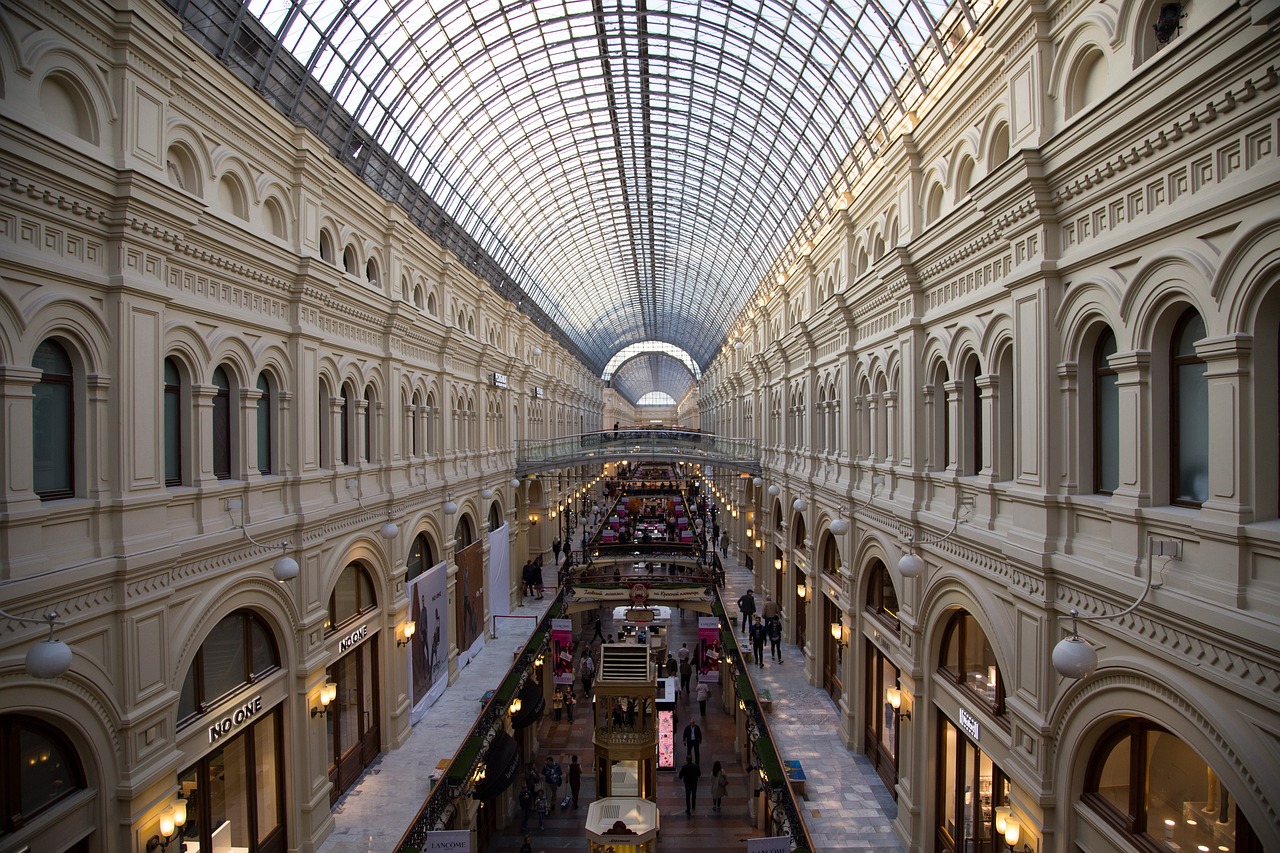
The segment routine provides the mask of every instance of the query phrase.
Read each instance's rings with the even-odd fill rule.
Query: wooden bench
[[[800,761],[796,760],[787,760],[782,762],[786,776],[795,794],[802,798],[805,796],[805,788],[806,776]]]

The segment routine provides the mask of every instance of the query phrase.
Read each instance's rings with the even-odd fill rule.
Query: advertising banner
[[[698,680],[708,682],[718,682],[720,678],[720,662],[721,658],[720,641],[720,623],[717,617],[700,616],[698,621],[699,629],[699,637],[697,653],[697,662]]]
[[[554,684],[570,685],[574,682],[572,621],[568,619],[551,619],[551,628],[552,651],[554,667]]]
[[[483,542],[477,541],[456,553],[455,561],[457,566],[457,591],[455,607],[456,633],[458,648],[458,666],[465,666],[484,644],[484,599]]]
[[[408,583],[406,592],[410,601],[410,617],[416,627],[408,646],[409,683],[411,691],[410,721],[415,724],[423,717],[428,709],[445,690],[448,680],[448,641],[449,635],[446,587],[447,563],[441,562]]]
[[[511,594],[509,524],[505,524],[489,534],[489,562],[487,584],[489,592],[489,604],[491,616],[502,616],[511,615]]]
[[[422,849],[431,853],[471,853],[472,849],[471,840],[471,832],[467,830],[452,830],[448,831],[435,831],[426,833],[426,840],[425,845]]]

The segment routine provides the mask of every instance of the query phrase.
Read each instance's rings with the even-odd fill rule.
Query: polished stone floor
[[[805,682],[800,649],[784,642],[782,665],[767,660],[764,667],[750,666],[757,689],[768,689],[774,699],[770,727],[783,758],[801,760],[808,778],[800,809],[817,852],[862,851],[897,853],[902,849],[890,826],[896,814],[896,802],[866,758],[843,747],[837,732],[837,709],[826,692]],[[536,623],[535,619],[503,619],[482,650],[415,727],[404,747],[382,755],[333,809],[335,828],[318,853],[390,853],[428,794],[430,775],[441,761],[451,758],[479,713],[483,694],[501,681]],[[732,758],[732,719],[714,700],[708,703],[703,768],[707,772],[713,760],[723,760],[730,769],[731,791],[721,812],[712,812],[709,783],[701,784],[695,814],[685,817],[683,790],[671,771],[660,773],[658,801],[662,816],[660,850],[745,851],[747,838],[762,834],[751,827],[744,773]],[[534,851],[584,848],[581,820],[595,787],[590,773],[584,773],[580,810],[554,811],[541,831],[534,824],[529,833]],[[578,754],[585,765],[591,764],[590,725],[581,713],[574,724],[553,721],[549,708],[539,726],[540,754],[555,754],[566,767],[568,754]],[[731,548],[723,597],[731,603],[754,582],[751,575],[735,558]],[[486,848],[495,851],[518,851],[522,841],[518,811]],[[692,613],[673,618],[670,642],[677,649],[683,637],[696,638],[696,619]],[[551,596],[542,601],[528,600],[514,614],[540,618]],[[696,702],[681,702],[676,713],[683,720],[698,710]],[[584,630],[576,641],[587,642],[589,630]]]

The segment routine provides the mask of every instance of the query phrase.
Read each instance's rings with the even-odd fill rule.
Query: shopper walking
[[[688,659],[679,664],[679,668],[681,687],[681,691],[686,694],[686,699],[689,690],[693,669]]]
[[[744,633],[747,633],[752,622],[752,618],[756,612],[756,604],[752,590],[748,589],[737,601],[738,608],[742,617],[740,630]]]
[[[686,752],[687,758],[700,765],[700,746],[703,740],[703,734],[696,720],[686,725],[683,734],[683,741],[686,748]]]
[[[706,717],[706,707],[710,694],[710,688],[706,682],[699,682],[696,692],[696,696],[699,706],[701,717]]]
[[[758,665],[763,667],[764,648],[767,636],[767,631],[761,619],[757,616],[751,626],[750,631],[750,640],[752,647],[754,656]]]
[[[677,776],[684,783],[685,791],[686,815],[691,815],[696,806],[696,799],[698,782],[701,772],[698,765],[689,757]]]
[[[776,617],[769,621],[766,628],[770,645],[771,655],[779,663],[783,662],[781,647],[782,634],[781,621],[781,617]]]
[[[561,766],[556,762],[552,756],[548,755],[543,766],[543,778],[545,783],[548,802],[553,804],[556,800],[557,790],[563,779],[563,772]]]
[[[729,781],[727,772],[719,760],[713,763],[712,774],[712,785],[713,811],[721,811],[722,801],[727,794]]]
[[[568,773],[568,780],[572,798],[572,808],[576,810],[578,807],[582,776],[582,768],[577,755],[572,755]]]

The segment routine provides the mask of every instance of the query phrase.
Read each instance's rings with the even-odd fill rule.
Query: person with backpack
[[[745,594],[738,599],[737,604],[739,610],[742,617],[741,632],[747,633],[752,623],[752,618],[756,612],[756,606],[753,591],[749,589]]]
[[[556,762],[552,756],[548,755],[545,761],[543,769],[543,778],[546,785],[547,803],[555,803],[557,790],[563,779],[563,774],[561,766]]]

